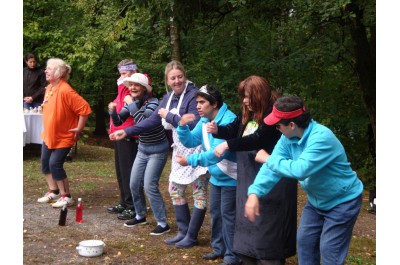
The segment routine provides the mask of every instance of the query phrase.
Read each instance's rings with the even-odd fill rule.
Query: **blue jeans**
[[[211,223],[211,244],[214,252],[224,257],[224,262],[230,264],[236,264],[240,263],[240,258],[233,253],[233,242],[235,226],[236,206],[236,186],[216,186],[210,183],[210,213],[212,218]]]
[[[138,152],[132,167],[130,181],[130,187],[133,199],[135,210],[138,216],[144,217],[147,211],[146,206],[146,201],[142,188],[144,185],[144,191],[148,199],[155,218],[158,223],[166,223],[166,214],[165,205],[161,194],[159,190],[159,180],[164,167],[168,158],[168,142],[166,142],[166,148],[161,148],[161,151],[159,145],[148,145],[144,148],[139,144]],[[146,153],[142,151],[146,150]]]
[[[71,148],[71,147],[64,148],[50,149],[49,149],[45,143],[42,144],[41,159],[41,163],[42,173],[45,174],[51,174],[54,181],[64,180],[67,176],[63,166],[65,159],[69,152]]]
[[[334,265],[339,264],[343,264],[348,252],[353,229],[355,223],[361,207],[362,199],[361,195],[350,201],[340,204],[328,211],[324,211],[317,209],[311,205],[308,201],[304,207],[300,221],[299,227],[297,233],[297,242],[299,265],[309,265],[320,264],[320,260],[325,264]]]

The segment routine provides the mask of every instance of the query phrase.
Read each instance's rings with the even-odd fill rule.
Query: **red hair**
[[[253,120],[260,124],[262,123],[264,117],[272,108],[274,103],[278,97],[278,93],[271,89],[269,82],[264,78],[260,76],[253,75],[248,77],[239,83],[238,88],[238,93],[240,97],[242,104],[242,121],[243,125],[247,124],[249,121]],[[247,108],[243,102],[245,95],[245,91],[247,91],[249,96],[250,104],[252,111]]]

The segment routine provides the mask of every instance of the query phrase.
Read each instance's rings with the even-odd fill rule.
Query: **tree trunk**
[[[105,119],[106,121],[106,118],[104,108],[105,108],[104,101],[104,97],[101,95],[97,103],[94,107],[95,111],[95,130],[93,131],[93,135],[107,135],[106,124]]]
[[[181,62],[181,58],[180,39],[180,29],[178,24],[175,20],[174,17],[170,17],[170,36],[172,49],[172,53],[171,56],[172,60],[176,60]]]
[[[357,15],[350,25],[351,36],[355,44],[355,52],[356,62],[355,66],[359,77],[361,89],[362,89],[364,102],[370,121],[373,133],[372,136],[374,138],[369,140],[373,145],[373,157],[375,157],[376,135],[376,43],[375,45],[376,37],[375,24],[371,29],[371,37],[369,42],[366,29],[362,22],[363,16],[363,11],[357,4],[351,4],[346,6],[346,11],[349,11]]]

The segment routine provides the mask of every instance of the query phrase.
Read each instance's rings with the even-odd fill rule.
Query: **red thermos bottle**
[[[83,206],[82,199],[80,198],[78,198],[78,204],[76,208],[76,222],[80,223],[83,222]]]

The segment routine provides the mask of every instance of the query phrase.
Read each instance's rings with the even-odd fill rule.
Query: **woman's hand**
[[[218,127],[216,123],[214,122],[216,121],[212,121],[208,123],[207,122],[206,127],[207,133],[217,134],[218,132]]]
[[[79,140],[80,136],[80,132],[83,130],[81,130],[77,127],[69,130],[70,132],[74,132],[74,139],[75,141]]]
[[[111,102],[108,104],[108,108],[109,112],[113,112],[116,108],[116,103],[115,102]]]
[[[126,95],[124,99],[124,102],[128,105],[132,103],[133,101],[133,99],[131,95]]]
[[[255,161],[261,163],[265,163],[270,155],[263,149],[262,149],[258,151],[255,158]]]
[[[176,161],[182,166],[187,166],[188,164],[185,156],[181,155],[176,155],[175,158],[176,156]]]
[[[164,108],[160,108],[158,112],[158,114],[159,114],[161,118],[166,119],[166,117],[169,111]]]
[[[214,155],[218,157],[221,157],[226,151],[227,150],[229,149],[227,142],[226,141],[218,145],[214,148]]]
[[[182,126],[183,126],[195,120],[196,118],[196,116],[195,115],[191,113],[186,113],[188,114],[184,114],[181,118],[179,125]]]
[[[33,102],[33,98],[31,97],[26,97],[23,99],[25,103],[32,103]]]
[[[115,132],[110,134],[109,137],[111,141],[117,141],[123,139],[127,136],[126,132],[123,130],[117,130],[119,131],[115,131]]]
[[[259,200],[256,194],[250,194],[248,197],[248,198],[245,205],[245,212],[244,216],[251,222],[253,222],[255,221],[255,217],[260,215],[259,210]]]
[[[88,119],[89,115],[79,115],[78,123],[77,127],[69,130],[70,132],[74,132],[75,133],[74,138],[75,142],[76,141],[79,139],[80,133],[81,132],[83,131],[86,123]]]

